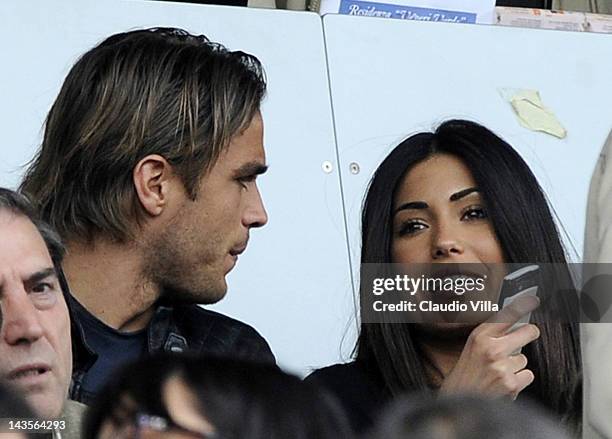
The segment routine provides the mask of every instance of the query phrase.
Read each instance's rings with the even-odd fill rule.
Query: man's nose
[[[248,228],[261,227],[265,225],[268,221],[268,217],[259,189],[256,185],[255,189],[249,202],[244,211],[243,218],[243,225]]]
[[[39,320],[38,311],[32,303],[27,293],[24,290],[5,294],[0,303],[0,320],[1,324],[0,331],[4,340],[7,344],[12,345],[23,343],[32,343],[43,336],[43,328]]]

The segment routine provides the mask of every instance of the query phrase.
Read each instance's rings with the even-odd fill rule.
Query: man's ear
[[[136,192],[143,209],[152,216],[157,216],[161,214],[169,201],[171,187],[174,183],[176,177],[170,164],[164,157],[156,154],[152,154],[145,157],[138,162],[133,171],[133,181]]]

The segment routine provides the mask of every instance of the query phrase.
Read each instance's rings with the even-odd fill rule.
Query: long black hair
[[[169,417],[163,394],[163,386],[171,377],[178,377],[193,394],[197,404],[196,410],[216,429],[215,437],[222,439],[349,439],[352,434],[341,408],[325,391],[311,383],[305,383],[297,377],[285,373],[273,366],[223,358],[162,354],[147,358],[143,358],[126,366],[104,390],[90,410],[86,421],[85,438],[96,439],[104,423],[118,417],[129,419],[130,414],[118,413],[126,396],[133,402],[132,415],[142,411],[151,416]]]
[[[418,133],[401,142],[385,159],[376,171],[369,185],[362,212],[362,240],[361,263],[391,263],[392,225],[392,209],[396,191],[407,172],[416,164],[435,154],[441,153],[453,155],[463,161],[469,168],[487,206],[487,210],[507,263],[556,263],[555,267],[563,267],[556,277],[570,278],[566,255],[556,225],[542,189],[526,163],[510,145],[485,127],[473,122],[461,120],[450,120],[440,125],[434,132]],[[532,316],[532,321],[541,331],[541,338],[522,349],[536,378],[524,393],[543,404],[572,424],[578,424],[581,411],[580,397],[581,369],[578,325],[576,321],[565,323],[552,322],[536,310]],[[429,389],[429,385],[423,356],[413,338],[413,324],[362,323],[356,350],[356,361],[380,381],[387,394],[393,396],[410,391]],[[557,298],[559,309],[570,309],[576,305],[569,296],[562,295]]]

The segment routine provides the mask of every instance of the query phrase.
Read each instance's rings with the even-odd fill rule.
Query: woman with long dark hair
[[[470,121],[449,120],[432,133],[421,133],[408,137],[390,153],[376,171],[371,181],[363,207],[361,263],[463,263],[498,264],[519,263],[542,264],[555,263],[558,278],[570,279],[566,256],[552,215],[542,190],[526,163],[510,145],[486,128]],[[354,361],[348,364],[336,365],[316,371],[309,379],[321,382],[334,392],[344,404],[357,431],[367,428],[383,406],[394,397],[403,393],[428,390],[449,393],[479,393],[493,396],[528,397],[542,404],[573,428],[577,427],[580,414],[580,353],[578,324],[567,319],[550,320],[539,308],[531,316],[531,324],[505,334],[496,334],[489,323],[477,325],[362,323]],[[578,306],[570,294],[552,298],[553,306],[561,312]]]

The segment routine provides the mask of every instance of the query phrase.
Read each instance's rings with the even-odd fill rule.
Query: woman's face
[[[487,264],[504,262],[503,253],[488,216],[486,206],[469,169],[459,158],[446,154],[437,154],[416,165],[406,174],[398,189],[394,202],[392,253],[393,262],[402,263],[478,263]]]
[[[463,265],[451,265],[443,268],[452,272],[466,270],[470,273],[476,272],[475,277],[484,277],[491,298],[496,296],[503,273],[504,255],[491,223],[483,198],[469,169],[460,159],[448,154],[436,154],[414,166],[401,181],[394,200],[391,256],[394,263],[411,264],[472,264],[467,266]],[[447,295],[444,300],[459,299],[459,296],[451,295],[450,299]],[[433,271],[441,270],[438,265],[431,265]],[[466,293],[463,300],[468,298]]]

